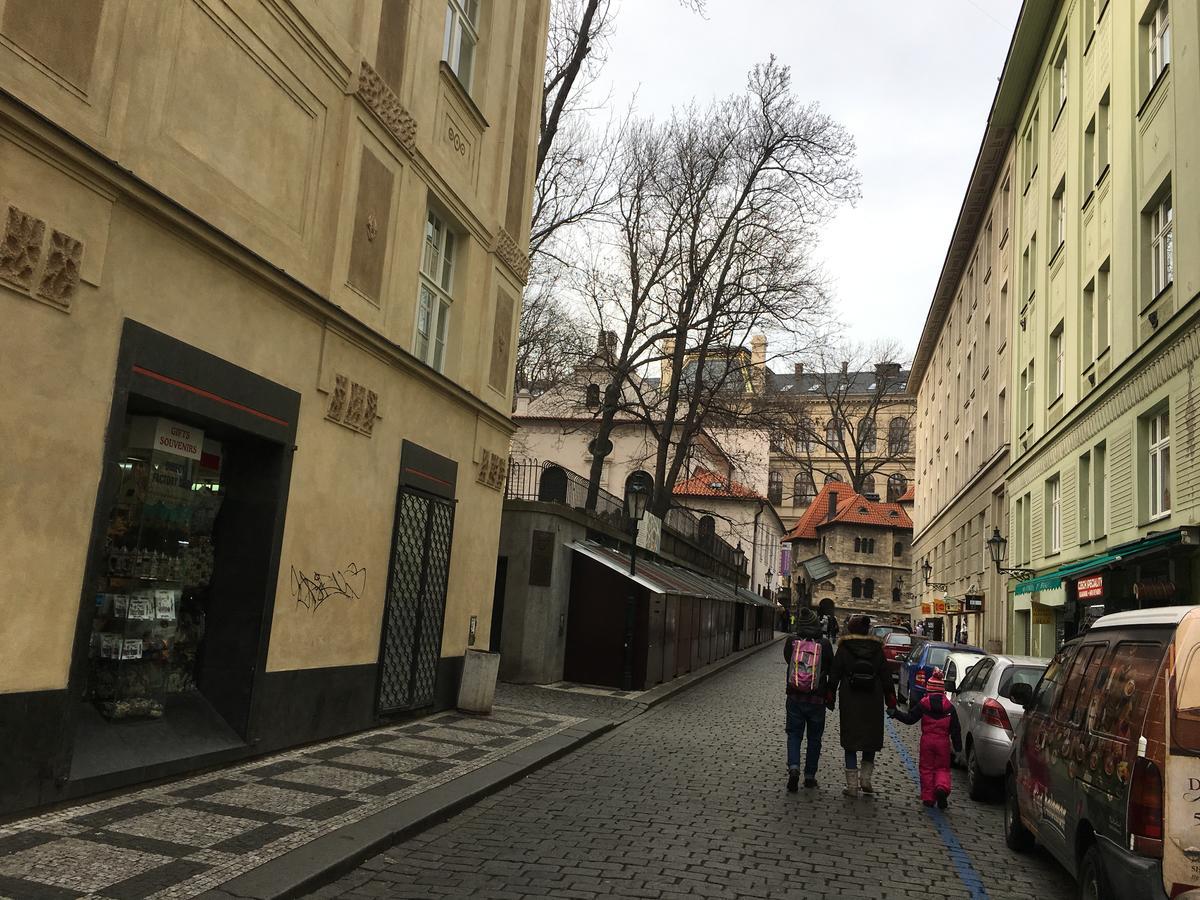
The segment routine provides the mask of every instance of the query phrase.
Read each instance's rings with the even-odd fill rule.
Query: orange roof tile
[[[791,531],[786,534],[782,540],[786,542],[799,539],[815,540],[817,538],[816,527],[828,514],[829,494],[833,493],[839,498],[843,497],[847,498],[856,496],[850,484],[843,482],[829,482],[824,485],[809,505]]]
[[[829,524],[841,523],[910,529],[914,526],[906,510],[898,503],[888,503],[870,500],[855,492],[848,483],[833,482],[825,484],[795,526],[782,540],[786,542],[794,540],[814,540],[818,537],[817,529]],[[829,494],[836,496],[833,516],[829,516]]]
[[[690,478],[676,484],[672,492],[679,496],[699,496],[738,499],[764,500],[764,498],[750,487],[717,474],[705,469],[697,469]]]
[[[902,503],[908,503],[915,502],[915,484],[911,484],[907,489],[903,495],[899,497],[897,502]]]

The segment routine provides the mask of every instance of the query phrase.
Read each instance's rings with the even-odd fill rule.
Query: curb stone
[[[200,900],[289,900],[301,897],[406,838],[448,818],[553,761],[577,749],[661,703],[767,648],[775,646],[783,639],[781,635],[646,692],[636,701],[637,713],[619,722],[595,718],[576,724],[512,754],[307,843],[199,895]]]

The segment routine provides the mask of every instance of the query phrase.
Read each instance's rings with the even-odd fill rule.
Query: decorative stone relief
[[[498,491],[503,489],[507,473],[507,459],[497,454],[487,450],[482,450],[477,477],[477,482]]]
[[[403,106],[395,94],[379,75],[366,61],[362,60],[357,95],[406,151],[413,153],[415,149],[416,122]]]
[[[529,257],[519,246],[516,240],[505,229],[499,228],[497,235],[495,253],[518,278],[523,285],[527,281],[529,269]]]
[[[356,382],[351,382],[345,375],[337,374],[335,378],[335,385],[328,404],[326,418],[360,433],[371,436],[378,414],[378,397],[377,393]]]
[[[79,285],[83,248],[82,242],[57,230],[52,230],[49,251],[38,290],[38,295],[64,308],[69,307]]]
[[[7,208],[7,218],[4,238],[0,246],[0,276],[22,287],[32,288],[34,275],[40,261],[46,223],[13,206]]]

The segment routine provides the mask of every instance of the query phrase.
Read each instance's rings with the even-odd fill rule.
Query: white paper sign
[[[155,593],[155,603],[156,613],[155,618],[162,620],[174,620],[176,616],[174,591],[170,590],[158,589]]]
[[[126,639],[123,643],[120,655],[120,659],[142,659],[142,639]]]
[[[153,445],[153,449],[196,460],[201,458],[204,440],[204,434],[202,430],[163,418],[157,419]]]
[[[122,645],[122,636],[108,632],[101,634],[100,656],[107,659],[120,658]]]

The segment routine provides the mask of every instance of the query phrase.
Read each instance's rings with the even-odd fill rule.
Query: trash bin
[[[478,650],[468,649],[465,655],[457,705],[459,711],[482,714],[490,713],[494,700],[500,657],[500,653]]]

